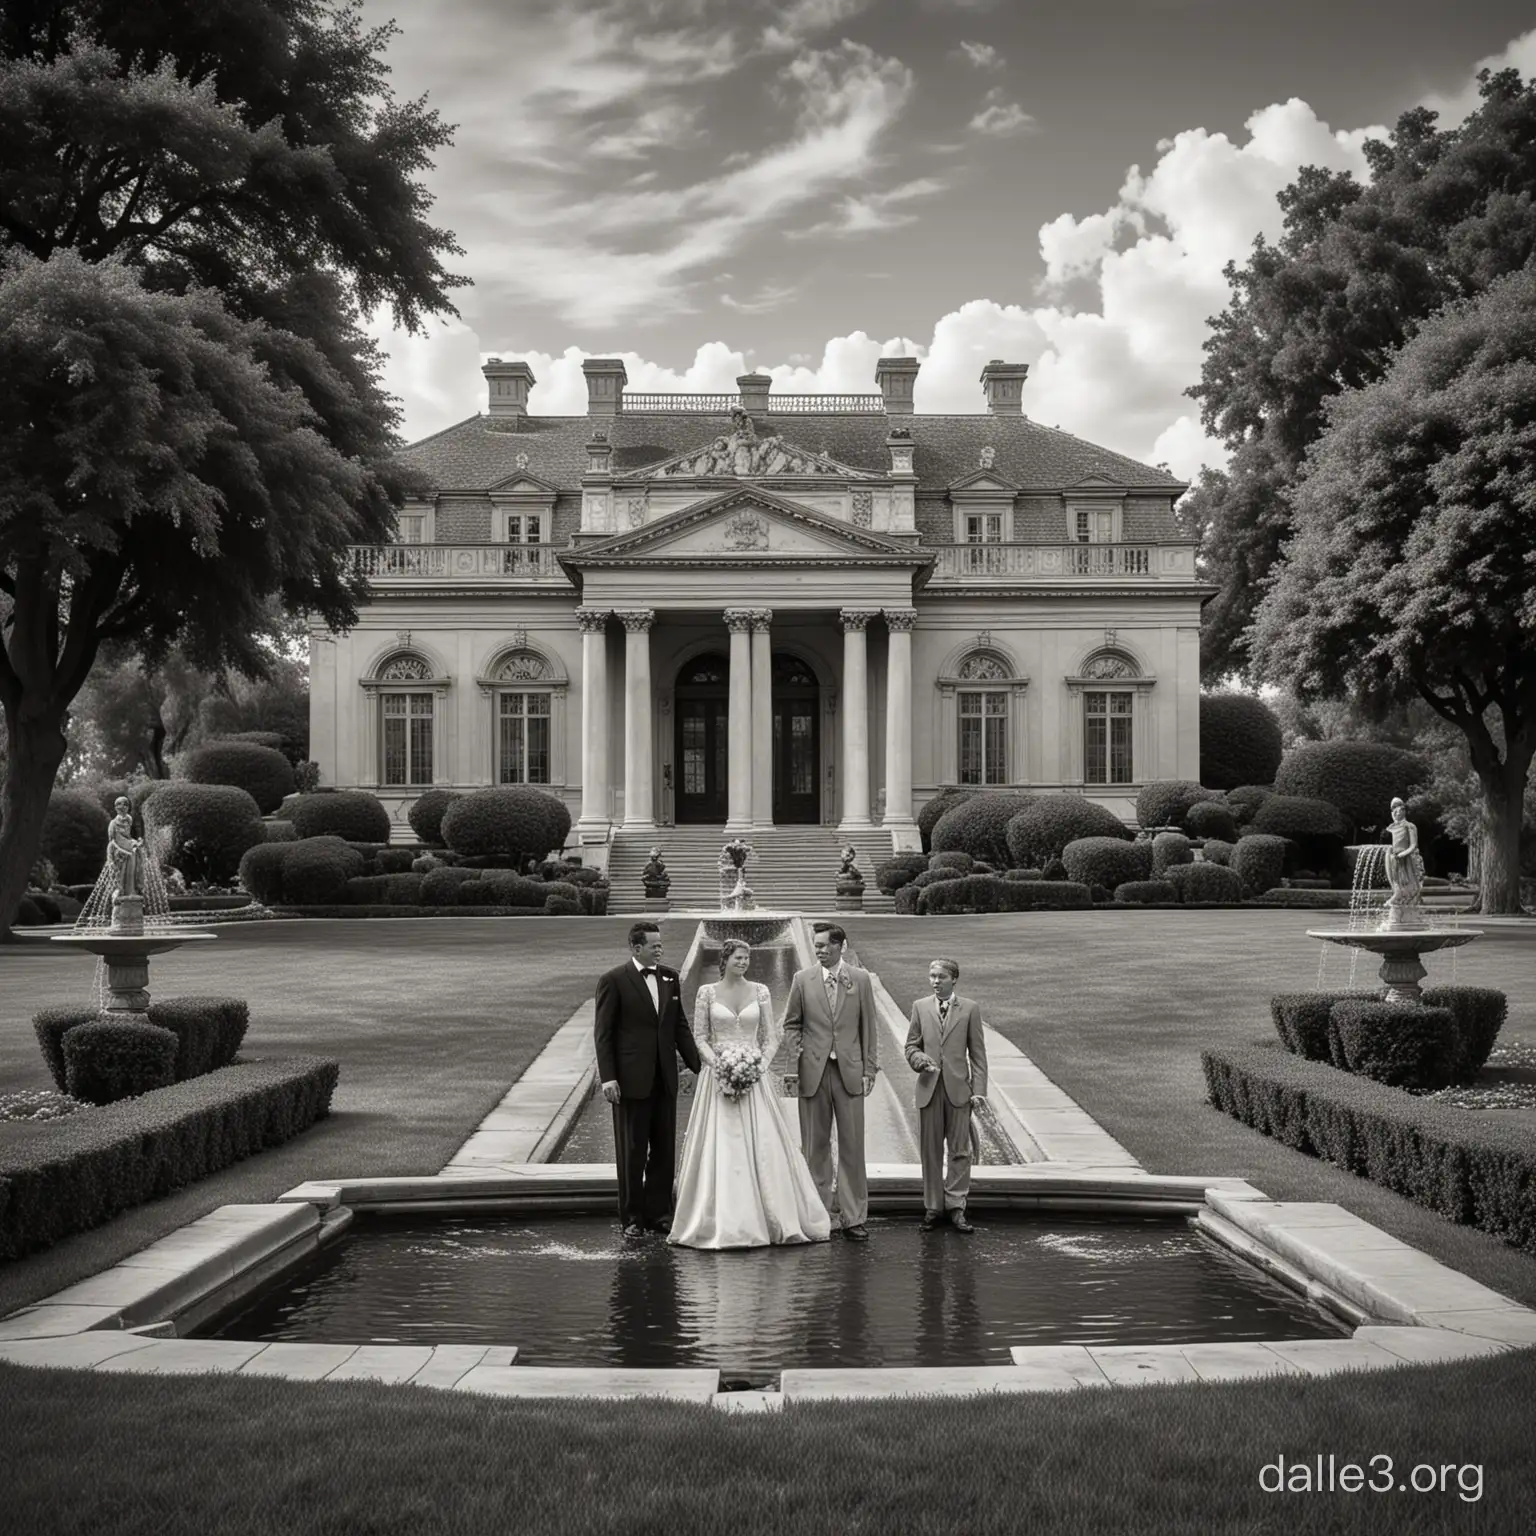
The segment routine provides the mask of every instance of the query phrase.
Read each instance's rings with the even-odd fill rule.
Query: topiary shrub
[[[1347,1000],[1335,1003],[1330,1012],[1330,1027],[1337,1052],[1336,1062],[1348,1071],[1394,1086],[1425,1091],[1449,1085],[1458,1059],[1456,1032],[1451,1009],[1401,1003]]]
[[[875,877],[877,888],[886,895],[894,895],[917,874],[928,868],[929,855],[925,853],[908,852],[897,854],[875,866]]]
[[[1037,799],[1009,820],[1006,830],[1008,863],[1014,866],[1043,865],[1060,857],[1068,843],[1088,838],[1117,838],[1130,840],[1132,834],[1116,816],[1106,808],[1082,796],[1052,795]]]
[[[1175,865],[1165,870],[1164,877],[1175,889],[1180,900],[1187,903],[1241,903],[1246,892],[1242,878],[1234,870],[1219,865],[1201,862]]]
[[[1111,892],[1124,883],[1147,880],[1152,874],[1152,847],[1150,843],[1129,841],[1122,837],[1092,836],[1071,841],[1060,853],[1069,880],[1094,886],[1102,886]]]
[[[1034,803],[1035,796],[1014,792],[984,791],[968,797],[945,812],[934,826],[931,841],[933,852],[962,851],[994,865],[1007,866],[1021,861],[1011,858],[1007,840],[1007,827],[1013,816]]]
[[[1139,793],[1136,802],[1136,814],[1139,825],[1144,828],[1167,827],[1182,828],[1187,811],[1196,803],[1222,800],[1220,792],[1191,781],[1167,780],[1148,782]]]
[[[170,1085],[174,1081],[179,1042],[173,1031],[148,1023],[97,1020],[66,1031],[63,1040],[67,1095],[86,1103],[104,1105]]]
[[[1189,839],[1181,833],[1165,832],[1156,835],[1151,841],[1151,874],[1153,878],[1165,878],[1170,870],[1177,866],[1191,864],[1193,860],[1193,848]]]
[[[291,821],[276,819],[264,819],[262,825],[264,840],[269,843],[290,843],[298,840],[298,832]]]
[[[109,816],[88,792],[76,790],[56,790],[50,796],[43,820],[39,851],[54,866],[60,881],[67,885],[94,881],[104,866]]]
[[[1251,832],[1239,839],[1232,851],[1231,867],[1234,873],[1241,876],[1244,888],[1253,896],[1260,896],[1276,887],[1285,871],[1286,840],[1282,837],[1270,837],[1258,832]]]
[[[976,862],[970,854],[959,850],[948,850],[935,853],[929,859],[928,866],[929,870],[952,869],[964,874],[972,873]]]
[[[283,867],[287,852],[295,844],[266,842],[252,847],[241,858],[238,875],[240,885],[256,900],[266,905],[278,904],[283,900]]]
[[[917,874],[909,884],[912,889],[920,891],[934,884],[965,877],[966,872],[952,867],[932,867]]]
[[[916,915],[918,908],[918,901],[923,893],[921,889],[908,882],[894,891],[894,911],[900,915]]]
[[[324,836],[304,839],[286,848],[282,872],[282,900],[289,905],[314,906],[336,905],[344,903],[347,882],[363,874],[363,857],[338,837]]]
[[[1032,883],[1006,880],[998,876],[966,875],[957,879],[941,881],[918,892],[917,909],[919,914],[1015,912],[1036,909],[1085,909],[1093,904],[1088,886],[1069,881]]]
[[[386,900],[386,876],[374,874],[364,874],[347,879],[339,899],[343,904],[364,906],[383,905]]]
[[[575,887],[566,886],[558,890],[556,884],[507,871],[492,871],[483,873],[479,882],[481,889],[475,893],[479,904],[500,906],[543,907],[550,894],[564,894],[574,898]],[[460,903],[469,904],[461,885],[460,892]]]
[[[582,907],[579,899],[559,894],[551,894],[545,899],[544,910],[547,914],[565,916],[582,914]]]
[[[1042,880],[1050,882],[1063,881],[1068,880],[1068,874],[1063,861],[1058,858],[1050,861],[1044,866],[1041,876]]]
[[[1246,785],[1227,792],[1226,802],[1234,817],[1237,827],[1241,830],[1250,824],[1260,805],[1274,794],[1272,787],[1261,785]]]
[[[384,885],[383,902],[388,905],[420,905],[424,879],[423,875],[410,872],[395,872],[378,877]]]
[[[1217,839],[1232,843],[1237,840],[1237,825],[1231,809],[1227,805],[1214,801],[1195,803],[1185,814],[1184,827],[1188,835],[1208,840]]]
[[[1342,813],[1326,800],[1275,794],[1260,806],[1251,823],[1254,832],[1283,838],[1293,845],[1294,853],[1288,853],[1287,868],[1291,873],[1298,867],[1327,869],[1341,860],[1346,828]]]
[[[1224,691],[1201,695],[1199,706],[1200,752],[1200,782],[1222,792],[1244,784],[1272,782],[1283,756],[1283,736],[1277,715],[1261,698],[1251,694]]]
[[[388,845],[391,833],[389,812],[375,795],[361,790],[321,790],[300,796],[293,804],[289,814],[301,840],[331,836],[347,841]]]
[[[246,790],[232,786],[173,781],[160,785],[144,804],[145,844],[162,866],[178,868],[186,877],[224,884],[235,878],[245,852],[266,842],[258,805]]]
[[[378,873],[385,875],[407,873],[411,871],[416,855],[414,850],[407,848],[390,848],[386,847],[378,850],[373,859],[373,864]]]
[[[44,914],[32,897],[24,895],[19,898],[13,915],[10,921],[13,926],[21,927],[40,926],[47,922]]]
[[[1146,904],[1172,904],[1178,901],[1178,893],[1170,883],[1164,880],[1143,879],[1120,884],[1113,889],[1113,897],[1115,901],[1131,905]]]
[[[981,792],[976,788],[951,785],[944,787],[920,808],[917,818],[923,853],[931,852],[934,828],[943,815]]]
[[[1278,1036],[1289,1051],[1313,1060],[1329,1061],[1333,1059],[1330,1025],[1331,1009],[1335,1003],[1346,1001],[1370,1002],[1378,1000],[1375,995],[1358,991],[1350,992],[1316,991],[1292,994],[1279,994],[1271,997],[1271,1016]]]
[[[1381,743],[1354,741],[1304,742],[1289,751],[1274,778],[1277,796],[1325,801],[1335,807],[1344,820],[1339,835],[1353,837],[1360,828],[1383,828],[1390,819],[1390,800],[1397,795],[1407,800],[1431,775],[1423,758],[1401,748]]]
[[[212,741],[193,749],[181,763],[180,779],[194,783],[239,787],[250,794],[262,815],[276,811],[288,794],[294,792],[295,782],[292,766],[284,755],[273,747],[249,741],[224,739]]]
[[[1235,842],[1209,837],[1205,842],[1201,851],[1203,859],[1208,863],[1225,867],[1230,866],[1232,854],[1235,847]]]
[[[422,904],[428,906],[446,906],[459,904],[459,893],[463,886],[475,879],[477,872],[446,866],[428,872],[423,878],[421,897]]]
[[[1042,870],[1034,867],[1010,868],[1003,873],[1002,878],[1013,881],[1036,882],[1040,881],[1044,878]]]
[[[408,813],[408,821],[422,843],[430,845],[439,845],[443,843],[441,825],[443,817],[449,807],[462,797],[457,793],[446,789],[433,789],[425,790],[413,803]]]
[[[558,877],[565,882],[580,887],[592,887],[602,882],[603,877],[599,871],[589,866],[567,864]]]
[[[1452,1068],[1452,1082],[1464,1085],[1472,1082],[1484,1066],[1507,1017],[1508,1002],[1506,994],[1498,989],[1470,986],[1441,986],[1423,988],[1422,999],[1424,1006],[1448,1009],[1452,1016],[1456,1038],[1456,1059]]]
[[[531,786],[504,786],[475,791],[456,800],[447,809],[441,821],[441,835],[449,848],[466,857],[501,857],[516,865],[529,858],[541,859],[550,850],[562,846],[570,828],[570,813],[562,801]]]
[[[148,1011],[148,1023],[170,1031],[178,1040],[178,1050],[175,1066],[175,1080],[181,1082],[227,1066],[234,1061],[249,1026],[249,1007],[243,999],[213,996],[190,996],[152,1001]]]
[[[97,1008],[74,1008],[53,1007],[40,1010],[33,1018],[33,1026],[49,1073],[60,1092],[68,1092],[65,1059],[63,1052],[63,1037],[70,1030],[80,1025],[96,1022],[100,1015]]]

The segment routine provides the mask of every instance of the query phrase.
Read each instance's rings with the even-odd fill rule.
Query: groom
[[[639,1238],[647,1230],[669,1232],[673,1202],[679,1053],[690,1071],[700,1072],[700,1055],[682,1008],[678,972],[660,964],[663,940],[655,923],[641,921],[629,929],[630,959],[598,978],[594,1022],[597,1065],[603,1096],[613,1107],[619,1210],[625,1238]]]
[[[866,1242],[867,1186],[864,1152],[864,1100],[872,1089],[878,1067],[878,1022],[869,972],[848,964],[842,957],[847,934],[835,924],[816,931],[814,946],[819,964],[795,973],[782,1028],[797,1070],[784,1078],[787,1091],[798,1096],[802,1149],[822,1202],[831,1212],[833,1187],[830,1131],[835,1118],[838,1141],[837,1198],[844,1238],[857,1242]]]

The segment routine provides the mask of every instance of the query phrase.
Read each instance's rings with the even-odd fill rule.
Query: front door
[[[776,824],[817,824],[820,820],[819,767],[819,691],[814,674],[795,658],[780,655],[773,659],[773,745],[772,749],[773,819]]]
[[[675,821],[679,824],[724,824],[728,814],[728,663],[725,657],[712,655],[695,659],[678,676],[675,698],[674,785]]]

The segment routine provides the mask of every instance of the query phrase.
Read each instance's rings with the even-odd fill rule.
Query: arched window
[[[426,658],[415,652],[403,651],[391,655],[376,670],[377,694],[380,785],[391,787],[414,787],[432,784],[435,764],[435,693],[430,687],[418,688],[411,685],[429,683],[434,679],[434,669]]]
[[[1123,651],[1106,647],[1090,655],[1082,664],[1078,677],[1071,682],[1082,698],[1082,776],[1085,786],[1129,785],[1138,781],[1137,747],[1138,727],[1138,696],[1149,683],[1134,660]]]
[[[964,785],[990,786],[1010,783],[1009,744],[1009,691],[1006,686],[1012,671],[994,652],[977,651],[964,658],[957,672],[961,683],[957,691],[958,732],[958,782]]]
[[[531,651],[519,650],[508,653],[493,673],[495,782],[499,784],[548,784],[552,782],[552,701],[548,678],[548,668],[542,657]]]

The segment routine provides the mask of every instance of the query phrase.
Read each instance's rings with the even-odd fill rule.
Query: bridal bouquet
[[[729,1044],[718,1047],[714,1069],[716,1081],[722,1094],[728,1098],[734,1098],[746,1092],[761,1079],[764,1069],[762,1053],[754,1046]]]

